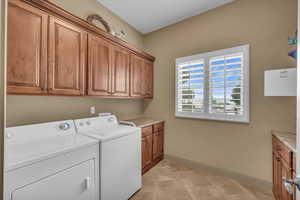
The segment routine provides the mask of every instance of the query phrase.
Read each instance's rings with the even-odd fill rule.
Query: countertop
[[[272,132],[272,136],[273,135],[277,138],[292,151],[296,153],[297,152],[296,143],[297,143],[296,140],[296,134],[294,133],[289,132],[285,132],[277,131],[273,130]]]
[[[134,123],[137,127],[141,127],[142,129],[144,127],[153,125],[158,123],[165,122],[162,120],[147,118],[137,118],[135,119],[131,119],[123,120],[120,122],[124,121],[122,122],[126,121],[124,122],[130,122]]]

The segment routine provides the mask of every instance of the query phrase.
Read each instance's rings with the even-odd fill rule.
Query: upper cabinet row
[[[137,54],[125,47],[109,40],[96,33],[93,33],[73,23],[59,18],[19,0],[9,0],[8,23],[8,56],[7,79],[7,93],[12,94],[58,95],[73,95],[81,96],[85,95],[109,97],[134,98],[153,98],[153,61]]]

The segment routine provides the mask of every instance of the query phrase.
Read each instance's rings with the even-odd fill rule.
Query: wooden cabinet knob
[[[281,160],[280,157],[276,157],[276,160],[279,161]]]

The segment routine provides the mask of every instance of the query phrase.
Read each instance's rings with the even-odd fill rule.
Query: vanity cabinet
[[[10,0],[8,4],[8,33],[7,35],[8,39],[7,76],[7,92],[11,94],[43,94],[47,93],[47,48],[48,26],[48,14],[23,2],[16,0]]]
[[[66,95],[84,95],[85,79],[86,64],[87,48],[86,50],[87,42],[87,33],[82,29],[76,26],[61,20],[57,19],[53,17],[50,17],[49,26],[50,31],[49,38],[49,63],[48,86],[49,94]]]
[[[292,158],[295,156],[293,152],[288,149],[285,145],[274,136],[272,137],[273,151],[273,193],[276,200],[295,200],[295,189],[293,194],[290,194],[285,187],[283,183],[284,178],[285,179],[290,179],[295,177],[295,159]]]
[[[157,124],[156,124],[142,128],[142,170],[143,174],[153,167],[162,160],[163,160],[164,156],[164,123],[162,122]]]
[[[114,98],[153,98],[153,67],[154,57],[138,49],[77,17],[46,0],[9,0],[8,9],[8,54],[7,77],[7,94],[14,94],[78,96],[94,96]]]

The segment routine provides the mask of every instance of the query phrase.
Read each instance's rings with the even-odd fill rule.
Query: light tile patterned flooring
[[[225,177],[214,175],[199,169],[192,169],[182,164],[177,163],[173,161],[164,160],[143,176],[143,188],[130,199],[133,200],[274,200],[271,191],[266,192],[264,191],[260,191],[251,187],[247,187],[234,180]]]

